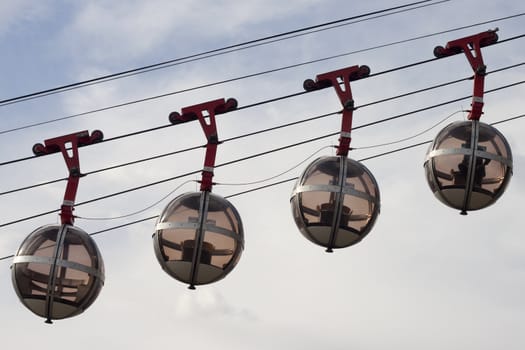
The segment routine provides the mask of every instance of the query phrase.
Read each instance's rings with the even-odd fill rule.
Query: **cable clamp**
[[[478,103],[483,103],[484,100],[482,96],[473,96],[473,97],[472,101]]]

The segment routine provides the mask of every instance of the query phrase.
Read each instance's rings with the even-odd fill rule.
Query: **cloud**
[[[219,318],[227,318],[232,320],[255,321],[259,318],[252,311],[237,305],[234,305],[218,291],[210,287],[203,287],[193,291],[189,291],[179,295],[174,306],[176,317],[184,319],[193,318],[198,318],[204,320],[211,320]]]
[[[80,53],[93,62],[100,63],[117,59],[123,61],[140,58],[154,49],[157,54],[163,46],[169,49],[172,57],[178,52],[192,52],[187,49],[195,45],[195,37],[203,40],[214,40],[221,37],[242,36],[242,28],[266,21],[283,18],[289,13],[298,9],[306,11],[310,4],[318,2],[317,0],[305,1],[290,1],[279,5],[279,12],[265,1],[259,0],[239,3],[233,6],[224,1],[209,3],[200,3],[188,0],[175,1],[158,0],[145,2],[136,0],[125,2],[112,2],[94,1],[82,3],[70,23],[64,28],[62,40],[72,47],[75,53]],[[213,46],[220,47],[216,42]],[[71,40],[72,35],[77,40]]]
[[[4,1],[0,2],[0,37],[7,34],[18,27],[21,27],[21,23],[43,18],[48,11],[42,2],[35,2],[28,0],[21,0],[19,1]]]

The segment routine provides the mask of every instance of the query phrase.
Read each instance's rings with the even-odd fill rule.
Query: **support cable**
[[[431,126],[432,127],[427,128],[422,131],[410,136],[395,140],[379,144],[371,145],[356,147],[351,147],[351,150],[361,150],[382,147],[387,146],[407,141],[418,137],[426,133],[435,128],[447,120],[459,113],[469,112],[465,110],[459,110],[450,114],[436,123]]]
[[[408,96],[414,94],[453,84],[472,79],[472,75],[468,77],[464,78],[436,85],[404,94],[395,96],[385,99],[356,107],[356,108],[360,108],[402,97]],[[107,138],[99,143],[110,142],[116,140],[151,132],[174,126],[172,123],[167,124],[130,133],[117,136],[111,138]],[[301,92],[287,95],[254,103],[239,107],[235,110],[241,110],[258,106],[306,94],[307,92],[303,91]],[[394,68],[373,74],[363,79],[405,69],[437,60],[436,58],[433,59],[425,60]],[[29,156],[21,158],[2,162],[0,162],[0,166],[2,166],[29,160],[32,159],[37,158],[37,156]],[[525,61],[520,63],[497,69],[486,73],[490,74],[525,65]],[[519,37],[515,37],[506,40],[513,40]],[[521,37],[525,37],[525,34],[518,36]],[[4,193],[0,193],[1,196]]]
[[[45,121],[28,124],[10,129],[0,130],[0,135],[65,120],[93,114],[149,101],[210,87],[241,80],[277,72],[302,66],[320,62],[364,52],[408,42],[437,35],[494,22],[519,16],[525,15],[525,13],[505,17],[494,20],[487,21],[434,33],[411,38],[344,53],[313,60],[250,74],[205,84],[161,94],[112,105],[91,110],[62,117],[51,119]],[[434,58],[414,64],[399,68],[408,68],[414,65],[422,64],[438,60]],[[523,37],[525,34],[499,41],[496,44]],[[303,94],[304,92],[285,96],[285,98],[293,97]],[[385,71],[380,73],[371,74],[370,77],[391,72]]]
[[[79,219],[100,221],[105,220],[112,220],[124,218],[132,216],[146,211],[157,205],[175,192],[180,188],[185,185],[191,182],[200,182],[196,180],[189,180],[177,186],[177,187],[161,198],[145,208],[132,212],[128,214],[121,215],[114,217],[93,217],[75,216],[75,218]],[[255,181],[243,183],[213,183],[213,185],[240,186],[251,185],[269,181],[281,176],[295,169],[307,161],[322,150],[329,148],[334,146],[324,146],[319,149],[297,164],[290,168],[276,175],[263,179]]]
[[[186,62],[187,61],[207,58],[226,53],[242,50],[244,46],[259,43],[264,44],[264,42],[279,38],[286,37],[293,38],[295,34],[307,31],[310,31],[324,27],[348,21],[393,11],[433,1],[434,0],[425,0],[374,11],[341,19],[306,27],[256,39],[203,52],[140,67],[106,75],[48,89],[6,99],[0,101],[0,107],[2,106],[62,92],[94,84],[147,72]],[[446,2],[451,0],[444,0],[425,5],[429,6]]]
[[[204,147],[204,145],[199,145],[180,150],[175,151],[153,156],[111,166],[84,173],[85,176],[132,165],[190,151],[199,149]],[[223,143],[272,131],[335,115],[341,113],[339,111],[332,112],[312,117],[249,133],[229,138],[222,140]],[[430,109],[457,102],[471,97],[470,95],[456,99],[447,101],[439,104],[398,115],[385,119],[355,127],[354,130],[365,127],[388,121]],[[366,107],[377,104],[436,88],[471,79],[471,77],[465,78],[446,83],[436,85],[432,87],[422,89],[388,98],[372,102],[355,107],[356,109]],[[61,178],[52,180],[0,192],[0,196],[48,185],[67,180],[67,178]],[[522,82],[524,81],[485,91],[489,93],[524,83]],[[495,70],[489,73],[500,72],[504,70],[525,64],[525,62],[519,64],[506,67]],[[31,159],[36,158],[36,156],[28,158]],[[26,160],[26,157],[19,160]]]
[[[223,163],[215,166],[217,168],[233,164],[284,150],[320,140],[325,138],[332,137],[339,134],[340,130],[339,131],[325,135],[324,135],[277,148]],[[196,170],[187,173],[164,179],[132,188],[95,198],[82,202],[76,203],[76,207],[109,198],[117,196],[138,190],[175,180],[183,177],[197,174],[201,172],[201,170]],[[464,97],[441,103],[430,106],[409,112],[397,115],[380,120],[361,125],[353,128],[354,130],[401,118],[406,116],[435,108],[472,97],[470,96]],[[59,208],[9,222],[0,224],[0,227],[3,227],[53,213],[57,212]],[[493,89],[485,91],[486,94],[525,83],[525,79],[521,81]]]
[[[357,160],[361,162],[389,155],[424,145],[431,143],[433,140],[429,140],[388,151]],[[230,198],[242,195],[286,183],[296,181],[299,177],[294,177],[258,187],[229,195],[223,198]],[[130,226],[151,220],[157,219],[159,215],[155,215],[141,219],[100,230],[89,234],[92,236],[111,231],[121,228]],[[525,118],[525,114],[519,115],[491,123],[490,125],[494,125],[501,124],[523,118]],[[15,255],[8,255],[0,257],[0,261],[11,259]],[[53,211],[54,212],[59,211],[57,210]]]

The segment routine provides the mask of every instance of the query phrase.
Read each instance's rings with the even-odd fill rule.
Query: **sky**
[[[423,173],[426,145],[363,161],[379,183],[382,210],[372,231],[360,244],[330,253],[306,240],[294,225],[289,202],[294,182],[288,182],[240,195],[242,191],[298,176],[315,157],[334,154],[337,135],[306,143],[302,141],[339,131],[341,117],[337,115],[223,143],[218,148],[216,165],[296,143],[303,144],[215,169],[213,193],[227,197],[240,213],[245,231],[245,250],[236,268],[223,280],[191,290],[162,271],[153,252],[154,219],[93,236],[105,262],[106,282],[97,300],[81,315],[49,325],[21,305],[11,284],[11,259],[0,260],[0,331],[2,348],[31,345],[57,349],[188,347],[195,349],[414,349],[524,349],[525,241],[521,234],[519,212],[525,192],[525,147],[519,141],[525,130],[524,118],[496,125],[512,147],[515,173],[504,195],[493,205],[465,216],[438,201],[428,187]],[[106,139],[168,124],[169,112],[217,98],[235,97],[242,109],[216,117],[220,140],[340,110],[340,103],[334,90],[328,89],[267,103],[260,102],[301,92],[304,80],[326,72],[358,64],[369,66],[373,74],[433,58],[433,48],[449,41],[498,27],[500,41],[523,34],[525,16],[434,34],[522,13],[525,8],[521,1],[450,1],[428,1],[422,7],[324,30],[43,97],[0,106],[0,163],[32,156],[32,146],[47,139],[83,130],[103,130]],[[4,0],[0,2],[0,94],[1,100],[299,29],[409,3],[411,1],[277,0],[223,1],[18,1]],[[459,98],[465,99],[353,131],[351,158],[358,160],[432,139],[447,123],[465,119],[472,91],[471,80],[375,104],[367,104],[473,75],[463,54],[352,82],[352,92],[358,109],[354,113],[354,127]],[[81,170],[86,172],[205,144],[204,133],[195,121],[79,149]],[[90,233],[159,214],[169,201],[181,193],[198,191],[196,174],[77,207],[74,214],[86,218],[112,218],[152,207],[136,215],[117,220],[76,219],[75,225]],[[81,177],[77,203],[202,169],[204,150],[198,149]],[[60,207],[65,188],[65,181],[0,196],[0,225]],[[60,154],[0,166],[0,192],[67,177],[67,170]],[[483,122],[492,123],[523,114],[524,84],[485,94]],[[25,237],[42,225],[59,223],[57,214],[50,214],[0,227],[0,258],[14,254]],[[488,71],[523,63],[525,52],[522,37],[482,49]],[[486,76],[486,91],[522,81],[525,74],[523,65]],[[79,114],[162,94],[168,96],[74,117]],[[366,49],[421,36],[425,38],[372,49]],[[365,148],[411,137],[406,141],[380,147]],[[296,67],[265,74],[255,74],[292,65]],[[12,130],[56,119],[61,121]],[[258,185],[238,185],[273,178]]]

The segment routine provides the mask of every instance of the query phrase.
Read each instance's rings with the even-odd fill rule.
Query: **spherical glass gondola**
[[[196,285],[208,284],[219,280],[226,276],[235,266],[239,260],[244,246],[244,236],[242,222],[236,209],[226,199],[207,191],[188,193],[178,196],[168,204],[161,214],[156,225],[156,231],[153,235],[155,254],[162,267],[169,275],[182,282],[189,284],[191,289]]]
[[[46,322],[51,323],[51,320],[63,319],[80,314],[94,302],[102,288],[104,281],[104,267],[101,255],[93,239],[84,231],[77,227],[69,225],[48,225],[39,228],[31,233],[22,243],[14,258],[12,267],[12,281],[16,292],[22,303],[35,314],[46,318]]]
[[[291,196],[291,207],[296,224],[303,235],[314,243],[327,248],[328,253],[334,248],[343,248],[356,244],[364,238],[372,228],[379,214],[380,208],[380,199],[378,186],[373,176],[367,168],[362,164],[345,156],[320,157],[312,162],[305,170],[296,183]]]
[[[428,184],[436,197],[446,205],[459,210],[465,215],[467,211],[482,209],[494,203],[504,192],[512,175],[512,156],[510,147],[503,135],[493,127],[476,120],[471,121],[455,122],[445,127],[436,137],[428,150],[424,166]]]

